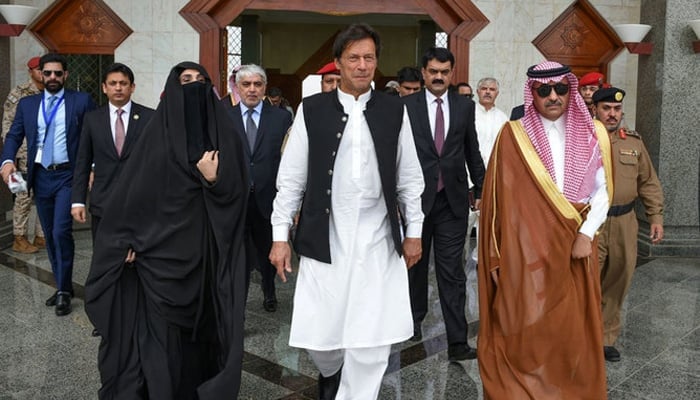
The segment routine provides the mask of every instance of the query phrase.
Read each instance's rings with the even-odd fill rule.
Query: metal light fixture
[[[37,7],[18,5],[12,5],[4,4],[0,6],[0,12],[7,23],[0,24],[0,37],[19,36],[24,29],[34,18],[39,11]]]
[[[636,54],[647,55],[651,54],[653,47],[653,43],[649,42],[641,42],[652,27],[650,25],[640,24],[619,24],[613,26],[614,29],[627,48],[630,53]]]

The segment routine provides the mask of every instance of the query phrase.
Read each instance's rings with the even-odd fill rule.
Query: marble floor
[[[0,252],[0,352],[0,400],[19,399],[96,399],[99,386],[96,358],[99,339],[91,337],[92,327],[84,313],[82,297],[91,251],[89,231],[77,231],[74,281],[77,289],[73,313],[66,317],[56,317],[52,309],[42,304],[53,292],[50,269],[45,251],[32,255],[18,254],[8,249]],[[623,332],[618,344],[622,354],[622,362],[607,364],[609,399],[668,399],[679,400],[700,398],[700,259],[641,259],[625,307]],[[287,346],[294,281],[278,285],[279,310],[273,314],[263,311],[261,291],[254,279],[248,302],[243,380],[239,399],[314,399],[316,395],[316,371],[306,352]],[[422,343],[406,342],[394,347],[380,395],[380,399],[482,399],[482,392],[477,363],[452,364],[447,361],[445,335],[434,281],[430,290],[431,310],[424,326]],[[471,302],[466,312],[470,323],[470,343],[475,346],[478,321],[475,302]],[[468,292],[475,293],[473,278]]]

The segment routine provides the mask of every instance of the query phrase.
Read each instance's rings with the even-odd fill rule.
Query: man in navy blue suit
[[[3,180],[7,183],[10,175],[16,170],[13,160],[22,142],[26,136],[28,155],[27,181],[29,189],[34,191],[38,215],[46,234],[47,251],[58,290],[46,302],[46,306],[55,306],[55,315],[62,316],[71,313],[71,299],[73,295],[72,278],[74,251],[71,211],[71,189],[73,173],[79,142],[83,115],[96,107],[88,94],[63,88],[68,75],[67,60],[59,54],[46,54],[40,58],[39,67],[42,71],[42,80],[45,87],[44,92],[20,100],[15,118],[6,139],[1,157],[2,163],[0,170]]]

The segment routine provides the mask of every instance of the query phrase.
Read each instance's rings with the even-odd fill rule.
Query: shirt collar
[[[124,105],[125,106],[120,107],[124,112],[127,115],[129,115],[132,104],[131,100]],[[108,103],[109,110],[110,114],[114,114],[119,108],[112,104],[113,103]]]
[[[355,97],[353,95],[346,93],[339,88],[338,88],[337,92],[340,99],[344,98],[350,100],[354,102],[355,101]],[[358,97],[357,101],[362,102],[367,102],[371,96],[372,92],[372,91],[371,87],[367,92],[363,93],[359,96]]]
[[[263,100],[261,100],[253,109],[255,110],[258,116],[261,115],[263,106]],[[247,117],[247,112],[249,108],[250,107],[246,106],[243,102],[240,102],[241,109],[241,113],[243,117]]]
[[[427,89],[425,89],[426,99],[428,105],[432,105],[438,97],[434,95],[434,94]],[[446,91],[439,97],[441,98],[443,102],[443,106],[447,104],[448,102],[448,91]]]
[[[553,121],[545,118],[541,115],[539,115],[543,125],[545,132],[549,130],[553,125],[560,133],[565,134],[566,132],[566,113],[563,113],[557,120]]]
[[[54,94],[52,94],[46,90],[44,90],[44,100],[48,100],[51,96],[57,96],[55,97],[60,98],[65,95],[65,90],[63,87],[60,91]]]

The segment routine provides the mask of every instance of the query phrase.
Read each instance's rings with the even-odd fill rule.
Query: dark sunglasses
[[[548,97],[553,89],[557,95],[564,95],[568,93],[570,88],[568,84],[561,83],[557,83],[553,85],[544,84],[536,89],[537,95],[543,98]]]
[[[60,70],[42,70],[42,75],[45,77],[49,77],[53,74],[57,77],[61,78],[64,74],[64,71]]]
[[[470,99],[474,97],[474,94],[463,94],[461,95],[469,98],[470,98]]]

